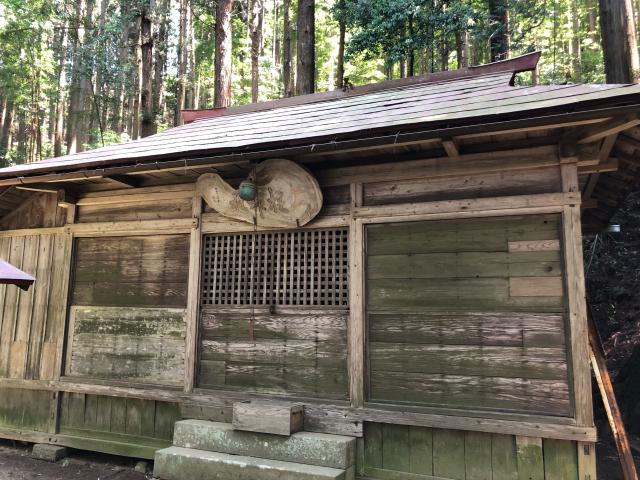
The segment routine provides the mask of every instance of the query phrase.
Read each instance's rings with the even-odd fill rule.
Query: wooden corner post
[[[566,286],[569,338],[572,379],[572,389],[574,404],[574,414],[577,426],[594,427],[593,416],[587,315],[581,228],[581,215],[580,204],[563,206],[562,221]],[[596,480],[595,462],[595,443],[577,442],[579,480]],[[561,165],[562,186],[564,192],[579,192],[577,163],[566,163]]]
[[[188,393],[192,392],[194,387],[195,382],[197,355],[198,327],[198,322],[200,291],[201,262],[202,250],[201,246],[202,242],[202,224],[201,220],[202,212],[202,199],[199,194],[195,191],[192,201],[192,216],[196,221],[190,233],[190,241],[188,285],[186,317],[185,367],[184,368],[185,372],[184,391]]]
[[[354,218],[353,213],[354,209],[362,206],[363,196],[362,183],[351,184],[351,211],[349,235],[349,303],[350,313],[348,321],[348,363],[350,399],[352,407],[363,407],[365,398],[364,378],[365,352],[365,325],[364,302],[364,264],[365,254],[364,225],[362,220]]]

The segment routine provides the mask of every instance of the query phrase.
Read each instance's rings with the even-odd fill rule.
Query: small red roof
[[[0,259],[0,284],[4,284],[15,285],[24,290],[28,290],[35,280],[35,278],[13,266],[7,262]]]

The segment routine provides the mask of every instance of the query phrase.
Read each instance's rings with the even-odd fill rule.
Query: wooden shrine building
[[[0,437],[155,459],[157,476],[168,479],[321,478],[426,479],[595,479],[594,431],[581,243],[582,233],[602,230],[640,175],[640,85],[588,85],[514,86],[515,75],[536,68],[538,53],[502,62],[368,86],[219,110],[183,112],[186,124],[138,141],[0,170],[0,257],[37,278],[29,292],[0,284]],[[282,418],[287,435],[277,435],[262,423]],[[242,181],[249,199],[241,201],[236,189]],[[317,452],[338,452],[332,461]]]

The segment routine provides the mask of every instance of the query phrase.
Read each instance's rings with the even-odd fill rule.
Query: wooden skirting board
[[[344,402],[336,402],[332,405],[327,405],[315,399],[290,399],[305,404],[305,428],[312,431],[358,436],[362,436],[361,423],[367,421],[486,432],[591,442],[596,440],[596,428],[576,426],[572,419],[515,414],[502,414],[494,416],[485,412],[466,411],[457,413],[449,408],[444,414],[438,409],[411,411],[400,410],[394,406],[367,405],[363,408],[351,408]],[[0,379],[0,388],[11,388],[79,393],[194,404],[219,408],[228,408],[235,402],[255,398],[272,399],[273,397],[236,393],[203,391],[197,390],[191,395],[182,391],[156,388],[135,388],[115,385],[105,382],[101,384],[78,383],[70,379],[59,381],[47,381]]]

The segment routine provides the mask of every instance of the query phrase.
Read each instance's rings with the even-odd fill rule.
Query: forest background
[[[0,166],[36,161],[141,137],[180,124],[180,110],[222,107],[322,91],[486,63],[537,50],[543,51],[538,71],[520,81],[527,83],[605,82],[616,83],[635,81],[639,68],[636,28],[640,14],[640,0],[185,0],[0,0]]]

